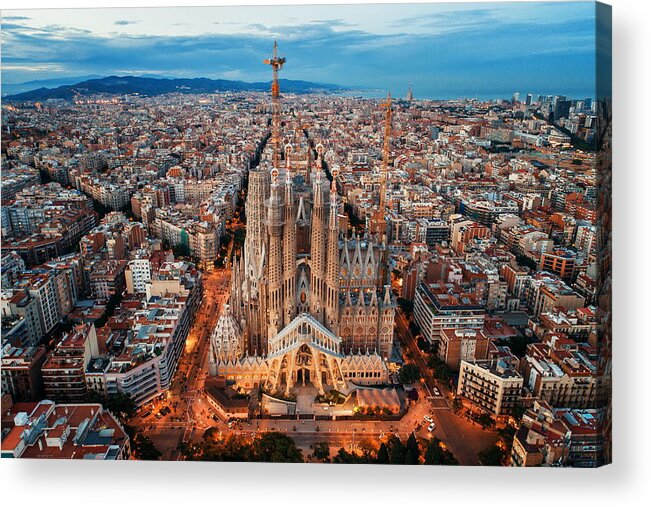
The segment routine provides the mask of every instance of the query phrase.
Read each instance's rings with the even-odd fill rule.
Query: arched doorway
[[[309,346],[304,343],[300,348],[297,354],[295,363],[296,373],[296,384],[304,387],[311,384],[311,374],[314,367],[314,358],[311,350]]]
[[[310,383],[310,370],[306,368],[301,368],[297,370],[297,383],[304,386]]]

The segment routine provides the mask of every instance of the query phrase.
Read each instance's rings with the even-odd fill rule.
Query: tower
[[[284,321],[283,286],[284,282],[283,275],[282,236],[284,210],[282,204],[280,190],[278,169],[273,168],[271,172],[271,186],[270,195],[267,205],[267,229],[269,240],[269,257],[267,273],[268,309],[268,326],[267,331],[268,339],[272,338],[282,329]]]
[[[313,187],[314,201],[311,220],[310,269],[310,312],[318,321],[323,322],[323,302],[325,270],[325,210],[323,194],[323,172],[321,168],[317,166],[316,171],[316,175]]]
[[[244,245],[244,268],[241,274],[245,284],[243,297],[244,315],[248,324],[249,338],[249,352],[253,354],[256,350],[261,352],[263,345],[260,340],[263,335],[266,339],[266,331],[264,327],[266,316],[263,279],[267,255],[265,220],[265,206],[269,185],[269,172],[257,169],[250,172],[247,198],[245,208],[247,220],[247,232]]]
[[[330,192],[330,206],[327,233],[326,274],[326,295],[325,324],[333,333],[338,334],[339,320],[339,292],[340,286],[339,279],[340,275],[339,252],[338,198],[337,189],[337,177],[340,169],[335,164],[331,172],[332,176],[332,180]]]
[[[297,272],[296,267],[297,246],[296,227],[296,209],[294,205],[293,185],[291,169],[288,158],[287,160],[285,190],[284,217],[283,238],[283,261],[284,289],[284,326],[288,325],[296,315],[296,276]]]
[[[409,85],[408,92],[407,92],[405,100],[410,103],[413,101],[413,97],[412,84],[410,83]]]

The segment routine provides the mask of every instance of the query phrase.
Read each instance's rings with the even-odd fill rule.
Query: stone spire
[[[325,231],[325,209],[323,195],[323,182],[322,177],[323,173],[321,169],[317,167],[316,175],[313,187],[314,203],[311,220],[311,247],[310,260],[311,276],[310,287],[311,293],[310,310],[313,315],[319,322],[323,323],[323,313],[325,285],[324,281],[325,275],[325,256],[326,252],[325,243],[326,238]]]
[[[219,363],[233,362],[239,360],[242,356],[244,352],[241,329],[235,318],[231,313],[229,305],[225,305],[211,336],[210,347],[210,355],[209,359],[211,374],[216,375]]]
[[[269,238],[269,258],[267,274],[268,306],[268,338],[275,336],[283,328],[283,267],[282,244],[283,216],[284,212],[280,193],[279,176],[279,171],[274,167],[271,172],[271,189],[267,207],[267,227]]]
[[[247,220],[247,227],[244,248],[244,271],[241,275],[246,281],[246,303],[245,313],[248,325],[250,343],[249,350],[261,350],[260,340],[263,334],[261,315],[265,311],[262,307],[264,303],[261,293],[266,257],[265,201],[267,197],[269,185],[269,172],[256,168],[249,172],[248,190],[245,208]]]
[[[284,325],[287,326],[296,315],[296,263],[297,249],[296,226],[296,213],[294,202],[292,175],[288,164],[286,172],[284,216],[283,239],[284,307]]]
[[[340,275],[339,254],[339,236],[338,209],[337,178],[339,171],[338,166],[333,166],[332,173],[333,177],[330,192],[330,206],[327,232],[326,277],[326,325],[336,334],[338,334],[339,314],[339,289],[340,285],[339,280]]]

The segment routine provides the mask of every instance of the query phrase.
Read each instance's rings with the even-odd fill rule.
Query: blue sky
[[[278,40],[281,53],[288,59],[280,77],[388,90],[397,96],[404,96],[410,82],[416,97],[453,98],[465,96],[508,97],[515,91],[549,94],[563,94],[573,97],[593,96],[595,83],[595,7],[593,2],[477,3],[330,5],[233,7],[3,10],[2,15],[2,81],[12,83],[69,76],[125,74],[173,77],[206,77],[258,81],[270,79],[270,70],[260,62],[269,55],[274,38]]]

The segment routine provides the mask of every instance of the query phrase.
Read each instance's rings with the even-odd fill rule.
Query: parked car
[[[433,423],[433,420],[431,416],[427,415],[425,415],[423,419],[429,423]]]
[[[428,427],[428,432],[432,432],[436,427],[436,425],[433,421]]]

